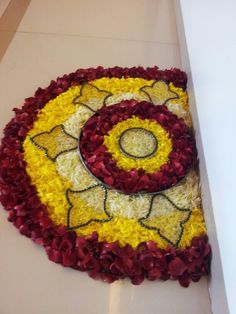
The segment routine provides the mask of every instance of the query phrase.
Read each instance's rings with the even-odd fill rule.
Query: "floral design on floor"
[[[185,73],[177,69],[160,71],[157,67],[144,69],[140,67],[131,69],[118,67],[107,69],[100,67],[96,69],[82,69],[53,81],[47,89],[38,89],[34,97],[26,99],[22,109],[15,109],[16,115],[6,128],[0,152],[1,162],[0,183],[2,204],[9,213],[9,220],[25,235],[44,247],[50,260],[81,271],[87,271],[91,277],[109,282],[129,276],[134,284],[139,284],[146,278],[151,280],[160,279],[178,279],[182,286],[188,286],[191,280],[198,281],[202,275],[208,274],[210,270],[211,251],[207,238],[200,197],[197,154],[188,105]]]

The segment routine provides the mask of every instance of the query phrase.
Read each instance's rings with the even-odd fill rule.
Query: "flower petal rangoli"
[[[207,239],[200,194],[198,172],[197,153],[188,106],[186,89],[186,74],[177,69],[161,71],[157,68],[116,68],[106,69],[99,67],[95,69],[80,70],[53,81],[48,88],[38,90],[34,97],[26,99],[22,109],[16,109],[16,117],[7,125],[0,152],[0,175],[1,201],[5,209],[9,211],[9,218],[22,234],[32,238],[36,243],[44,246],[50,260],[81,271],[87,271],[91,277],[109,282],[122,278],[129,277],[134,284],[140,284],[145,279],[178,279],[182,286],[187,286],[191,280],[196,281],[203,275],[208,274],[210,269],[211,250]]]

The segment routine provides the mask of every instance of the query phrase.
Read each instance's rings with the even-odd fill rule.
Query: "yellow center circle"
[[[119,140],[119,144],[121,151],[129,157],[140,158],[146,158],[151,156],[156,152],[158,145],[157,139],[155,137],[152,132],[149,131],[143,128],[133,128],[131,129],[125,130],[122,134]],[[129,145],[132,141],[133,145]]]
[[[120,122],[113,127],[104,138],[104,144],[119,168],[128,171],[135,169],[141,169],[148,173],[153,173],[158,171],[162,166],[168,162],[168,157],[172,149],[172,141],[167,131],[159,124],[156,121],[147,119],[140,119],[139,117],[133,116],[133,117],[121,122]],[[131,155],[139,154],[144,156],[147,151],[155,152],[145,158],[140,158],[129,156],[120,149],[120,140],[125,132],[131,131],[131,129],[141,129],[140,132],[134,136],[135,140],[125,140],[125,152],[134,152]],[[147,132],[149,132],[148,138],[151,133],[158,143],[158,147],[155,151],[154,149],[153,137],[152,141],[142,142],[142,136],[147,136]],[[140,138],[139,145],[137,145],[138,137]],[[146,130],[146,134],[145,134],[141,130]]]

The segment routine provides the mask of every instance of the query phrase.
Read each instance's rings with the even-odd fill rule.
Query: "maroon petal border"
[[[88,272],[92,278],[102,280],[109,283],[119,279],[129,277],[133,284],[139,284],[146,278],[150,280],[160,279],[164,280],[171,279],[178,280],[182,286],[187,287],[191,281],[198,281],[202,276],[210,273],[211,249],[206,235],[192,239],[191,246],[185,249],[177,249],[170,247],[165,250],[157,248],[155,243],[151,241],[140,244],[136,250],[128,245],[122,248],[116,243],[98,242],[98,235],[94,233],[86,238],[78,237],[74,231],[67,231],[65,226],[55,226],[48,217],[46,208],[39,200],[35,187],[31,185],[30,179],[26,173],[22,144],[26,135],[32,127],[38,113],[48,101],[56,97],[71,86],[88,82],[103,77],[140,77],[146,79],[163,80],[167,82],[172,82],[179,87],[186,88],[187,80],[186,74],[179,69],[161,70],[157,67],[147,68],[140,67],[126,68],[115,67],[105,69],[101,66],[96,68],[80,69],[70,74],[62,76],[51,82],[47,88],[39,88],[34,96],[26,99],[21,109],[14,108],[15,116],[6,126],[0,149],[0,200],[3,206],[9,213],[8,219],[19,229],[20,233],[30,238],[35,242],[45,248],[49,259],[66,267],[71,267],[77,270]]]

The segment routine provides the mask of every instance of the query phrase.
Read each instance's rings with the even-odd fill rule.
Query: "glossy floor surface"
[[[27,1],[21,0],[13,1],[0,0],[1,6],[0,34],[1,38],[0,88],[1,130],[12,116],[11,108],[21,106],[23,99],[32,95],[38,86],[46,87],[50,80],[62,74],[71,72],[78,68],[101,65],[106,66],[132,66],[137,65],[150,66],[157,65],[161,68],[181,67],[174,9],[172,1],[166,0],[103,0],[99,1],[91,0],[37,0]],[[85,274],[66,269],[49,261],[43,250],[28,239],[19,235],[18,231],[7,221],[7,213],[0,210],[0,314],[7,314],[109,314],[207,314],[211,313],[208,291],[207,280],[203,279],[198,283],[194,283],[187,289],[182,288],[175,282],[145,282],[140,286],[134,286],[127,281],[118,282],[110,285],[92,280]],[[20,6],[19,10],[14,9],[16,5]]]

